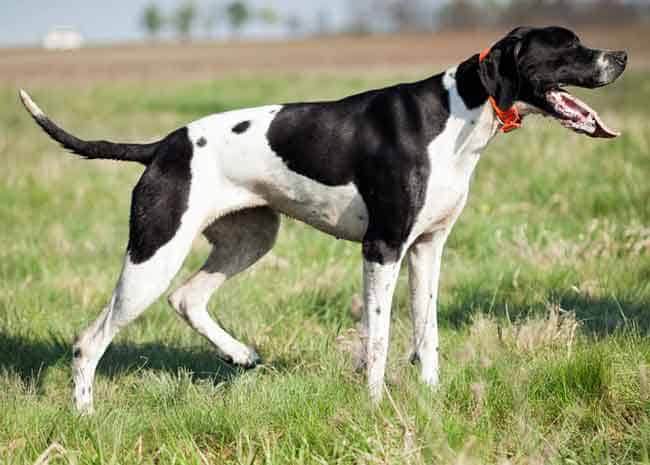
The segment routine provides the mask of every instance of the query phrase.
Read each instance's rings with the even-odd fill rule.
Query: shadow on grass
[[[449,305],[441,309],[439,319],[442,325],[459,328],[471,322],[472,316],[478,313],[492,314],[498,318],[508,317],[513,320],[533,316],[543,315],[549,302],[559,304],[561,308],[575,312],[577,319],[582,322],[584,330],[593,335],[604,336],[621,329],[633,329],[642,334],[650,334],[650,301],[611,297],[596,297],[579,294],[571,290],[551,289],[547,291],[545,301],[537,301],[517,300],[507,293],[495,296],[493,292],[475,289],[470,292],[464,292]]]
[[[509,289],[501,288],[495,296],[494,290],[486,290],[478,286],[454,289],[451,304],[440,306],[439,320],[441,325],[458,329],[471,323],[473,315],[480,313],[493,315],[498,318],[508,317],[512,320],[545,315],[549,303],[558,304],[564,310],[573,311],[587,333],[598,336],[604,336],[622,329],[631,329],[643,334],[650,334],[650,300],[643,297],[636,298],[591,296],[580,294],[571,289],[566,289],[551,287],[544,292],[545,297],[540,299],[538,294],[528,295],[520,289]],[[344,289],[320,288],[300,294],[301,310],[306,317],[316,317],[321,323],[348,326],[352,323],[350,312],[350,292]],[[393,304],[393,313],[399,305],[408,308],[409,303],[400,301],[400,296],[396,295]],[[296,306],[294,302],[286,302],[287,306]]]
[[[230,364],[220,358],[216,352],[199,348],[182,348],[164,345],[159,343],[136,344],[125,342],[111,344],[98,366],[98,373],[114,378],[142,370],[152,370],[176,373],[182,369],[190,372],[193,380],[208,380],[216,384],[230,381],[245,371],[244,369]],[[39,387],[46,371],[53,366],[69,367],[72,359],[71,342],[55,335],[40,339],[8,334],[0,329],[0,371],[6,371],[17,374],[25,384]]]
[[[592,297],[579,294],[571,290],[551,289],[547,291],[545,300],[521,298],[515,300],[515,295],[503,291],[499,295],[477,288],[465,289],[455,293],[452,303],[441,307],[439,318],[441,325],[454,328],[461,328],[470,323],[473,315],[480,313],[491,314],[499,318],[508,317],[513,320],[544,314],[547,302],[557,303],[564,309],[574,311],[588,333],[598,336],[603,336],[622,329],[631,329],[643,334],[650,334],[650,302],[643,299],[638,300],[610,297]],[[199,347],[177,347],[156,343],[137,344],[126,342],[119,342],[111,345],[102,359],[98,368],[98,372],[113,379],[142,370],[162,371],[174,374],[182,370],[189,371],[193,380],[208,380],[216,384],[230,381],[243,373],[244,369],[234,366],[219,358],[217,352]],[[27,335],[9,334],[0,328],[0,370],[18,374],[24,384],[39,387],[44,374],[50,367],[56,366],[68,368],[71,362],[71,341],[56,334],[51,334],[38,339]],[[347,292],[325,292],[321,290],[303,298],[305,317],[312,315],[323,323],[341,322],[349,318],[349,298]],[[301,365],[303,360],[297,359],[276,359],[266,366],[278,371],[288,371]]]

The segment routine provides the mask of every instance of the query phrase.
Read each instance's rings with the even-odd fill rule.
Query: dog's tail
[[[87,141],[77,138],[60,127],[47,117],[24,90],[20,90],[20,97],[23,104],[40,127],[53,139],[61,144],[64,148],[88,159],[109,159],[123,161],[135,161],[147,165],[153,160],[161,141],[145,144],[138,144],[116,143],[108,141]]]

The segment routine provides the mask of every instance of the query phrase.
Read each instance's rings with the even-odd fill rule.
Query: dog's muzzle
[[[560,86],[546,91],[544,95],[547,104],[546,113],[555,118],[565,127],[579,133],[596,138],[613,138],[619,136],[619,132],[607,126],[596,111],[586,103],[571,94]],[[607,85],[616,80],[624,72],[628,59],[626,51],[602,51],[596,62],[596,72],[588,83],[568,83],[575,84],[581,87],[595,88]]]
[[[609,84],[618,78],[626,68],[628,60],[628,54],[624,51],[615,51],[611,52],[603,52],[598,60],[599,76],[597,86],[603,86]]]

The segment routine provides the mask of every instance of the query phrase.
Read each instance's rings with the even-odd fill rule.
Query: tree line
[[[576,26],[585,24],[636,23],[644,21],[650,24],[650,3],[645,0],[593,0],[589,1],[563,0],[449,0],[442,4],[428,0],[348,0],[347,5],[348,21],[334,29],[330,25],[327,10],[316,11],[312,22],[294,15],[283,17],[270,7],[254,9],[243,0],[236,0],[226,3],[199,7],[193,0],[187,0],[171,11],[165,13],[154,3],[150,3],[142,13],[141,24],[151,38],[156,39],[163,33],[174,33],[180,40],[189,40],[201,29],[205,38],[212,37],[216,29],[227,30],[230,36],[238,37],[247,24],[256,21],[269,25],[283,26],[288,35],[293,36],[301,34],[318,35],[338,33],[409,32],[455,29],[502,28],[520,24],[560,24]]]
[[[557,24],[577,26],[584,25],[627,24],[644,22],[648,23],[650,19],[650,3],[646,0],[593,0],[589,1],[563,0],[515,0],[507,1],[489,0],[485,1],[463,0],[451,0],[439,12],[438,29],[445,29],[495,27],[525,24]]]
[[[181,40],[188,40],[194,36],[198,29],[202,30],[204,36],[208,38],[212,36],[217,27],[226,26],[231,36],[237,36],[245,25],[251,21],[256,20],[268,24],[277,23],[280,19],[272,8],[267,7],[259,9],[250,8],[244,1],[234,1],[224,4],[213,4],[205,8],[200,8],[194,1],[187,1],[180,4],[173,10],[165,13],[156,3],[149,3],[142,12],[141,25],[151,39],[160,39],[162,32],[172,32]]]

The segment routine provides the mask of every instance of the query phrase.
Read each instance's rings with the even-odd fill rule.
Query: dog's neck
[[[444,131],[434,140],[434,145],[444,144],[446,148],[436,147],[435,151],[453,154],[454,159],[462,162],[472,169],[482,151],[496,134],[499,127],[499,121],[488,101],[488,93],[481,82],[478,71],[478,54],[439,75],[429,78],[437,82],[446,93],[449,114],[445,121]]]

